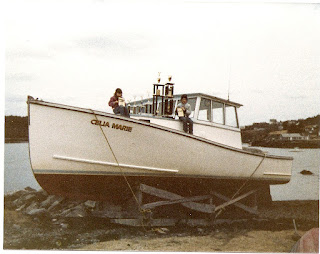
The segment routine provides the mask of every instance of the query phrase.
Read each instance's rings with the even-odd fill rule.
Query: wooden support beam
[[[234,199],[228,199],[230,200],[224,203],[225,204],[220,205],[215,208],[215,211],[217,211],[225,207],[235,203],[244,198],[256,192],[258,190],[252,190]]]
[[[163,190],[149,186],[144,184],[140,184],[140,190],[145,193],[158,197],[170,200],[176,200],[184,198],[185,197],[180,196],[180,195]],[[181,205],[194,210],[206,213],[213,213],[215,210],[215,206],[213,205],[201,203],[191,202],[187,202],[185,203],[181,203]]]
[[[110,219],[111,223],[114,223],[124,225],[135,226],[139,227],[144,226],[150,227],[169,226],[175,226],[176,224],[179,220],[177,219],[152,219],[146,223],[141,219]]]
[[[141,208],[144,209],[152,209],[159,206],[168,205],[184,203],[194,201],[199,201],[209,199],[212,197],[210,195],[206,195],[204,196],[198,196],[183,198],[173,200],[165,201],[159,201],[146,204],[142,205]]]
[[[239,202],[235,202],[237,203],[232,204],[250,213],[255,214],[259,214],[255,206],[255,208],[254,208],[247,206]],[[231,199],[219,193],[215,192],[212,193],[212,194],[221,199],[225,201],[230,201]]]
[[[229,219],[220,219],[209,221],[205,219],[151,219],[148,224],[146,224],[140,219],[110,219],[111,223],[113,223],[137,227],[145,226],[150,227],[163,227],[170,226],[183,225],[187,225],[192,227],[196,227],[201,226],[206,227],[215,225],[228,224],[243,222],[247,222],[249,220],[247,219],[239,219],[235,220]]]

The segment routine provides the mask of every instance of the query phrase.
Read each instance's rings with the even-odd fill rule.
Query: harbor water
[[[271,193],[273,201],[296,200],[319,200],[319,179],[320,157],[320,149],[301,149],[294,151],[291,149],[258,147],[259,149],[273,155],[290,156],[294,158],[292,172],[292,178],[289,183],[280,185],[271,185]],[[37,189],[41,188],[35,179],[31,169],[29,158],[28,143],[10,143],[4,145],[4,194],[20,190],[28,186]],[[304,170],[311,171],[311,175],[300,174]]]

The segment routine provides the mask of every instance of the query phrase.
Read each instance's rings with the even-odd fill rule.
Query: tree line
[[[247,143],[251,143],[255,141],[260,141],[265,140],[268,136],[268,134],[275,131],[284,130],[288,133],[298,133],[302,135],[310,135],[306,131],[306,127],[311,126],[317,126],[313,130],[312,136],[318,138],[319,138],[320,115],[316,115],[318,116],[311,117],[304,119],[294,120],[290,120],[282,122],[266,123],[267,122],[259,123],[255,123],[251,125],[246,126],[241,130],[242,136],[242,142]]]
[[[15,116],[9,115],[11,116],[5,116],[5,143],[18,142],[27,142],[28,140],[28,118],[27,116],[23,117],[19,116]]]

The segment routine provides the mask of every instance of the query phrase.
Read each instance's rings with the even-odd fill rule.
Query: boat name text
[[[110,123],[106,121],[104,121],[93,119],[92,121],[91,119],[91,124],[95,125],[99,125],[103,127],[106,127],[121,130],[130,132],[132,131],[132,127],[127,126],[114,123]]]

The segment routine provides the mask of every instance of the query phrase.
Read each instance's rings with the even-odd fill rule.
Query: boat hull
[[[289,182],[291,174],[292,159],[287,157],[279,157],[253,153],[221,144],[179,131],[141,121],[96,111],[34,100],[29,100],[29,148],[31,165],[35,176],[40,185],[50,193],[87,199],[103,199],[108,196],[112,196],[116,199],[129,189],[127,179],[133,185],[138,182],[159,186],[175,186],[192,190],[203,189],[207,185],[240,186],[244,181],[248,181],[266,184],[279,184]]]
[[[141,183],[178,194],[182,196],[193,196],[206,195],[211,192],[218,192],[230,197],[233,196],[246,181],[242,180],[203,178],[177,177],[130,176],[126,176],[120,175],[116,176],[86,175],[62,174],[40,174],[35,176],[40,185],[45,187],[46,191],[52,194],[65,197],[70,199],[83,200],[90,200],[109,201],[115,204],[124,204],[133,197],[132,191],[136,194]],[[263,181],[252,181],[246,184],[246,189],[256,189],[267,190],[266,196],[270,195],[268,187],[270,183]]]

